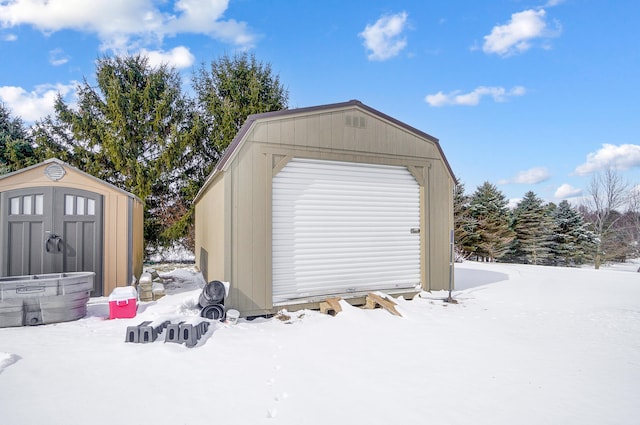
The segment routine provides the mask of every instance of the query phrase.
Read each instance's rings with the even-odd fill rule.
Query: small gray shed
[[[40,274],[87,271],[95,272],[95,286],[91,296],[108,295],[115,287],[129,285],[134,277],[140,277],[144,253],[143,228],[143,205],[141,200],[135,196],[57,159],[48,159],[42,163],[0,176],[0,276],[36,275]]]
[[[196,262],[207,280],[230,281],[230,294],[225,304],[247,316],[273,313],[283,308],[291,310],[315,306],[328,297],[339,296],[355,303],[370,291],[381,290],[391,294],[414,294],[420,290],[448,289],[450,232],[453,227],[453,203],[454,176],[437,139],[357,101],[253,115],[249,117],[195,198]]]

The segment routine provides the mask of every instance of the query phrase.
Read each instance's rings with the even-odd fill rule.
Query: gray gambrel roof
[[[316,106],[276,111],[249,115],[248,117],[232,141],[199,191],[194,199],[194,203],[200,198],[202,194],[211,183],[216,176],[224,167],[241,145],[244,138],[256,121],[277,118],[285,118],[291,116],[334,110],[347,109],[356,107],[385,121],[389,122],[410,132],[435,144],[441,156],[448,171],[454,180],[456,180],[455,176],[441,147],[438,139],[426,133],[396,119],[362,103],[358,100],[349,100],[351,101]]]

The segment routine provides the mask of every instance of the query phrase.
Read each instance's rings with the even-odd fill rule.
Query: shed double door
[[[3,276],[31,275],[53,273],[89,271],[96,272],[92,296],[102,296],[103,197],[99,194],[77,189],[62,187],[36,187],[3,192],[0,196],[0,202],[2,206],[1,247],[1,271]]]

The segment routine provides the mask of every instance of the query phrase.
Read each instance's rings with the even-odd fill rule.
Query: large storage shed
[[[392,294],[414,293],[420,290],[448,289],[450,275],[450,232],[453,227],[453,200],[454,177],[437,139],[355,100],[349,102],[253,115],[248,118],[195,199],[196,261],[206,280],[230,281],[230,293],[225,306],[237,309],[245,316],[273,313],[282,308],[314,307],[327,297],[338,296],[357,303],[371,290],[379,290]]]
[[[108,295],[115,287],[129,285],[134,277],[139,276],[142,270],[143,254],[143,205],[139,198],[56,159],[50,159],[41,163],[0,177],[0,276],[32,275],[84,271],[96,272],[92,296]]]

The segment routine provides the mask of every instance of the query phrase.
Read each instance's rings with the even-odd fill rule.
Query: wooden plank
[[[321,313],[326,314],[331,314],[329,315],[334,316],[343,310],[338,302],[342,299],[336,296],[335,298],[329,298],[324,301],[320,303],[320,309]]]
[[[397,316],[402,317],[402,315],[397,311],[395,307],[397,304],[392,300],[384,298],[377,294],[373,293],[369,293],[366,298],[365,308],[370,309],[381,307],[393,314]]]

